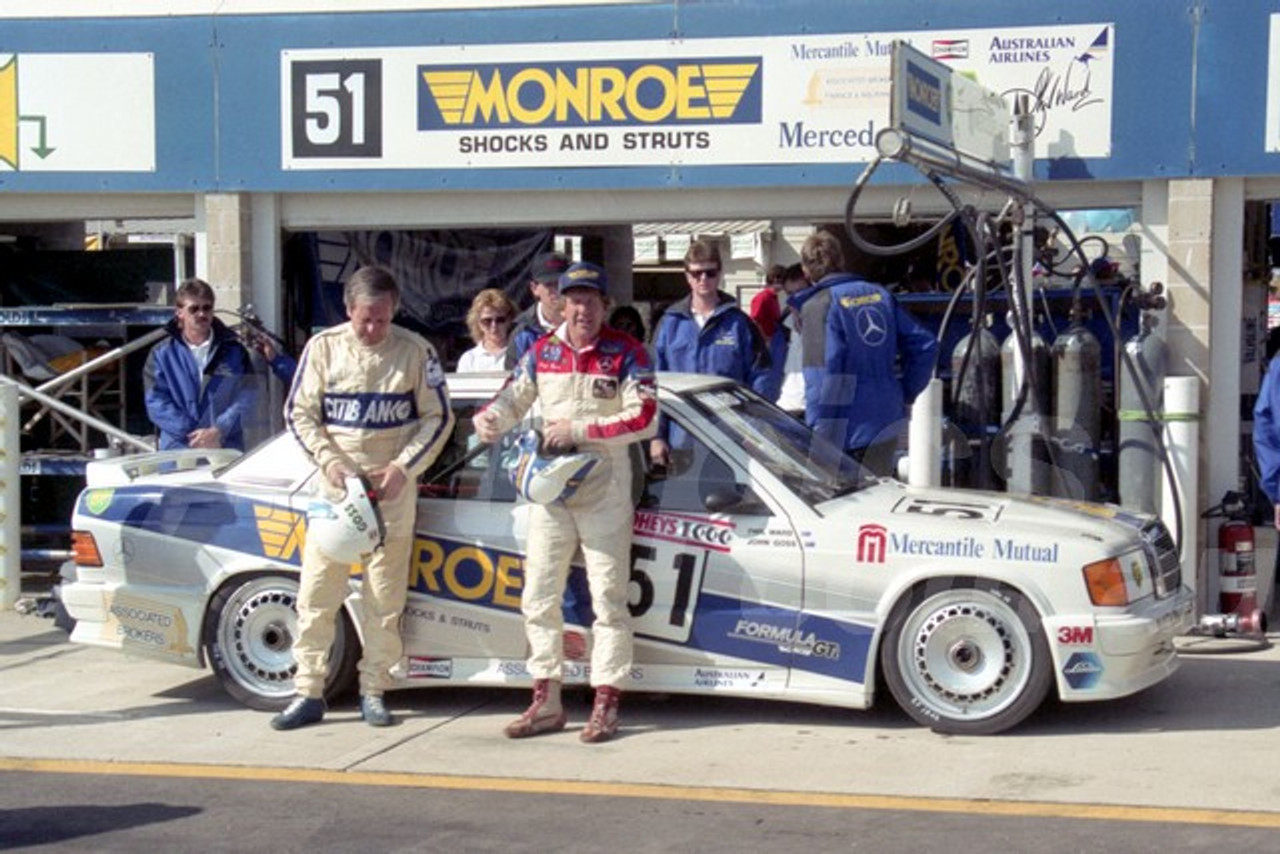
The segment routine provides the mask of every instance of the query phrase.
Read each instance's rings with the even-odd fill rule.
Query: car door
[[[697,420],[673,415],[687,433],[682,447],[673,448],[670,467],[648,471],[635,515],[630,607],[637,639],[637,664],[680,664],[686,666],[676,679],[693,680],[693,690],[743,694],[784,690],[791,662],[802,600],[803,550],[782,505],[754,484],[749,465],[718,443],[705,441]],[[672,688],[690,690],[683,683]]]
[[[420,480],[416,533],[409,579],[409,600],[402,629],[411,675],[459,677],[460,673],[447,659],[468,658],[479,661],[494,658],[523,659],[526,651],[520,605],[524,560],[522,526],[514,491],[500,463],[505,443],[482,444],[475,435],[472,416],[485,399],[453,399],[455,425],[449,444]],[[477,662],[472,668],[489,666]]]

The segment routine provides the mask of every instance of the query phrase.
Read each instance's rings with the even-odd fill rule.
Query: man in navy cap
[[[569,259],[561,253],[547,252],[539,255],[534,262],[529,282],[530,290],[535,299],[535,303],[516,317],[508,343],[505,364],[507,370],[512,369],[534,341],[555,329],[563,320],[562,303],[558,289],[559,278],[570,266]]]
[[[605,325],[606,272],[595,264],[579,263],[571,266],[559,277],[558,290],[564,300],[562,324],[532,344],[495,398],[474,417],[478,437],[492,443],[521,421],[537,401],[540,408],[544,446],[555,454],[575,449],[598,456],[599,461],[572,495],[547,504],[530,504],[522,606],[530,652],[527,665],[535,685],[530,707],[504,729],[507,737],[520,738],[563,729],[567,718],[560,697],[563,674],[563,595],[571,558],[582,547],[593,612],[590,684],[596,689],[593,711],[579,738],[588,744],[607,740],[617,731],[620,688],[628,676],[632,660],[632,638],[627,604],[633,517],[630,446],[653,435],[657,424],[657,396],[654,375],[645,347],[631,337]]]

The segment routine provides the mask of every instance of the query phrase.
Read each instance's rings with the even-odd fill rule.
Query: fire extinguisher
[[[1247,615],[1257,611],[1257,584],[1255,558],[1255,538],[1249,511],[1242,494],[1234,491],[1228,491],[1219,505],[1206,511],[1205,517],[1226,517],[1218,529],[1217,544],[1219,560],[1220,608],[1222,613]]]

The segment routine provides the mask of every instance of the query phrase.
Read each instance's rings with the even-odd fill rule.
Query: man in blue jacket
[[[199,279],[187,279],[177,288],[175,317],[166,325],[171,337],[155,345],[149,353],[144,370],[145,400],[148,415],[159,432],[159,449],[196,448],[231,448],[244,450],[243,422],[255,406],[256,395],[250,356],[235,334],[214,316],[214,295],[211,286]]]
[[[1270,361],[1255,403],[1253,426],[1253,447],[1260,478],[1259,485],[1270,503],[1269,515],[1275,528],[1280,529],[1280,357],[1273,357]],[[1280,550],[1276,556],[1273,574],[1273,591],[1268,609],[1273,616],[1280,616],[1277,609],[1280,596]]]
[[[929,381],[934,371],[937,343],[933,335],[899,306],[885,288],[845,272],[841,244],[831,233],[819,231],[806,239],[801,251],[801,266],[812,285],[791,297],[790,306],[800,313],[807,424],[879,475],[893,474],[900,429],[908,406]]]
[[[657,370],[716,375],[736,380],[761,394],[767,391],[770,361],[766,343],[757,326],[730,295],[720,290],[722,266],[718,247],[712,242],[700,240],[692,242],[683,261],[690,295],[670,306],[662,316],[654,338],[655,366]],[[684,438],[681,430],[664,418],[660,422],[658,436],[650,443],[650,456],[654,465],[669,465],[671,446],[680,447]]]
[[[571,266],[568,257],[558,252],[548,252],[540,255],[535,259],[529,281],[529,287],[535,301],[532,306],[519,314],[512,325],[504,364],[508,370],[513,369],[523,355],[536,340],[558,328],[563,321],[563,302],[558,290],[559,277]]]

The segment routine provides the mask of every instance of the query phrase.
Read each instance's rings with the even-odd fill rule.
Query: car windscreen
[[[813,433],[804,423],[741,386],[733,383],[687,393],[686,398],[707,420],[808,504],[816,505],[854,491],[875,481],[872,475],[830,443]]]

